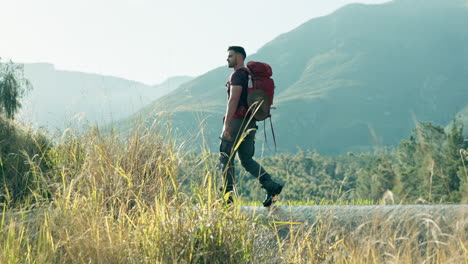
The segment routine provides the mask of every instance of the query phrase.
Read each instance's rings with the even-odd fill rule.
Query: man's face
[[[238,54],[231,50],[229,50],[228,53],[227,57],[228,67],[230,68],[234,68],[237,64],[237,56]]]

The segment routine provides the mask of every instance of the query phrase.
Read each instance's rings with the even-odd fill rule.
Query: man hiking
[[[224,184],[223,189],[223,193],[227,203],[231,203],[233,199],[235,180],[235,171],[234,160],[236,151],[243,167],[253,176],[258,179],[263,188],[266,190],[266,197],[262,204],[267,207],[276,201],[278,195],[282,190],[283,186],[272,180],[271,177],[253,158],[255,146],[255,135],[257,127],[256,120],[250,117],[249,109],[247,101],[248,90],[249,74],[244,65],[244,61],[246,57],[246,53],[243,47],[237,46],[230,46],[227,51],[228,55],[227,60],[229,68],[233,68],[234,72],[230,76],[227,85],[227,104],[226,113],[224,117],[223,128],[221,136],[220,151],[220,160]],[[243,137],[243,140],[235,151],[234,149]],[[243,133],[247,133],[244,139]]]

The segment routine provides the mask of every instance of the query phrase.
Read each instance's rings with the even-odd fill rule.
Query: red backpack
[[[274,91],[275,87],[273,79],[269,78],[272,76],[272,70],[269,64],[260,62],[250,61],[243,69],[247,71],[249,75],[249,81],[247,93],[247,101],[248,105],[254,113],[254,118],[258,121],[262,121],[266,119],[271,116],[270,112],[271,106],[273,103]]]
[[[247,63],[247,67],[241,68],[248,72],[249,76],[248,86],[247,93],[247,101],[249,108],[254,114],[254,119],[258,121],[267,120],[265,119],[270,118],[270,123],[272,131],[273,138],[275,145],[276,150],[276,141],[272,124],[270,111],[272,108],[275,87],[273,79],[269,78],[272,76],[272,69],[270,65],[266,63],[260,62],[251,61]],[[264,129],[265,137],[266,141],[266,133]]]

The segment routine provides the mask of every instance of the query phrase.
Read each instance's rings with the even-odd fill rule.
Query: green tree
[[[24,69],[23,65],[13,63],[11,60],[7,63],[2,63],[0,58],[0,113],[4,113],[8,119],[14,119],[14,116],[21,107],[20,99],[29,91],[32,87],[30,83],[24,76]]]
[[[468,167],[467,169],[468,161],[468,139],[465,139],[465,141],[464,148],[460,150],[460,157],[462,161],[462,167],[458,169],[457,175],[459,176],[460,180],[460,186],[461,202],[464,203],[468,203]]]
[[[401,199],[406,200],[413,200],[414,198],[418,198],[420,187],[420,179],[417,178],[418,164],[419,159],[416,158],[417,148],[416,138],[412,134],[408,140],[402,140],[398,146],[396,152],[397,160],[399,169],[400,177],[402,184],[402,188],[397,194]]]
[[[418,176],[422,188],[420,189],[422,198],[432,202],[437,201],[446,200],[446,190],[442,173],[442,167],[444,163],[444,157],[442,153],[442,147],[447,138],[443,127],[436,125],[431,122],[419,122],[416,131],[418,138],[418,153],[417,158],[420,164],[418,167]]]
[[[358,188],[358,193],[361,199],[370,199],[376,201],[381,199],[386,191],[389,190],[393,192],[395,187],[400,185],[399,179],[394,170],[393,165],[395,163],[392,159],[392,153],[383,152],[381,153],[374,153],[375,157],[373,162],[367,165],[362,171],[359,176],[357,180]]]
[[[459,201],[461,197],[459,192],[460,188],[461,179],[458,174],[458,171],[462,169],[463,165],[462,157],[461,159],[460,154],[460,150],[464,148],[464,143],[463,124],[458,122],[454,120],[450,131],[447,135],[447,141],[443,147],[443,152],[445,160],[444,169],[444,185],[447,191],[448,195],[452,201]]]

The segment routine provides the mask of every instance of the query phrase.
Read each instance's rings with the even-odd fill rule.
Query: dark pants
[[[247,119],[238,118],[240,119],[232,119],[231,128],[231,134],[232,140],[228,140],[224,138],[221,138],[220,149],[220,159],[225,191],[232,191],[235,181],[235,169],[234,162],[235,154],[237,153],[243,167],[253,176],[259,180],[262,185],[272,178],[253,158],[255,150],[255,136],[257,127],[256,122],[253,118],[249,124]],[[237,149],[235,149],[238,142],[243,139]]]

